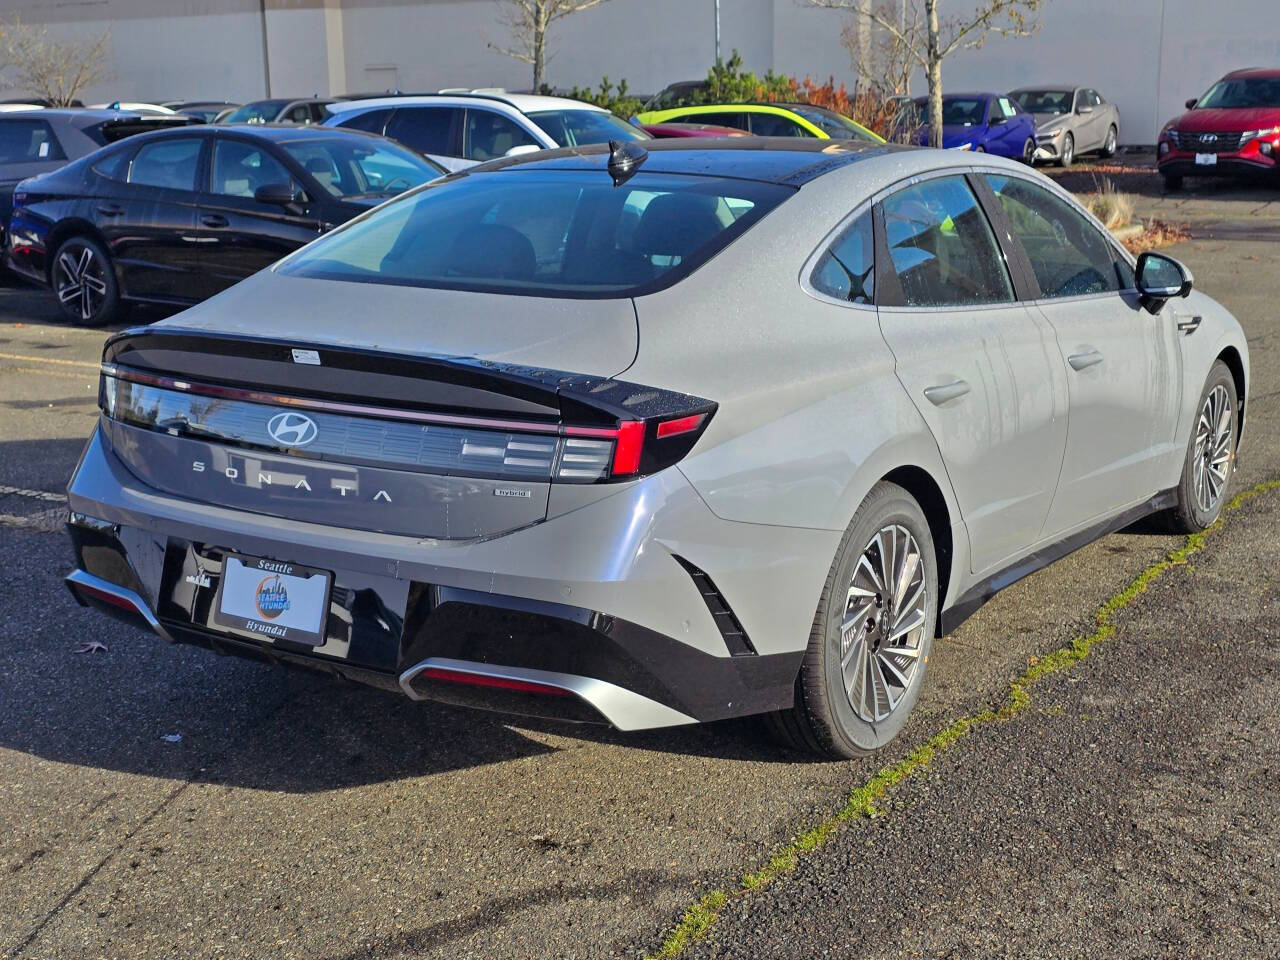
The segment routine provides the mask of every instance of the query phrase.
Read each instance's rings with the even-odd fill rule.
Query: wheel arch
[[[1239,351],[1233,346],[1227,346],[1217,355],[1216,360],[1222,361],[1230,370],[1235,385],[1237,397],[1237,412],[1238,420],[1237,424],[1236,445],[1238,450],[1243,435],[1245,416],[1247,407],[1246,400],[1247,383],[1243,359]]]
[[[926,469],[914,465],[904,465],[890,471],[879,481],[896,484],[906,490],[920,506],[928,524],[936,552],[938,575],[938,604],[935,636],[942,636],[941,615],[953,574],[956,557],[951,513],[941,486]]]
[[[47,257],[45,268],[46,277],[51,287],[53,282],[52,274],[57,251],[67,240],[82,236],[91,239],[110,254],[110,248],[104,236],[90,221],[79,217],[61,219],[50,231],[46,245]],[[113,270],[117,270],[113,257],[110,262]],[[118,271],[116,275],[117,287],[121,286]]]

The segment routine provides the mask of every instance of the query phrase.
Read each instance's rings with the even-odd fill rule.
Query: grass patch
[[[1077,198],[1083,206],[1110,230],[1114,231],[1127,226],[1133,222],[1135,211],[1135,204],[1132,196],[1117,189],[1114,182],[1105,176],[1100,182],[1095,178],[1095,191],[1079,194]]]
[[[709,891],[690,907],[648,960],[673,960],[706,934],[731,900],[761,889],[797,867],[800,858],[825,844],[847,822],[881,815],[876,805],[891,790],[931,763],[937,755],[982,726],[1010,719],[1030,707],[1032,686],[1050,676],[1074,667],[1115,634],[1114,618],[1170,569],[1187,564],[1188,557],[1202,549],[1209,535],[1221,527],[1227,514],[1238,510],[1245,502],[1280,488],[1280,480],[1264,481],[1234,496],[1225,506],[1218,520],[1207,530],[1187,536],[1182,544],[1138,574],[1125,588],[1107,600],[1095,613],[1095,630],[1042,657],[1032,658],[1025,671],[1011,682],[1008,697],[1000,706],[958,719],[897,762],[881,769],[867,782],[851,791],[843,807],[775,852],[766,865],[742,877],[734,888]]]

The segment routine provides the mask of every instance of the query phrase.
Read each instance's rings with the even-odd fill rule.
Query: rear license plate
[[[315,646],[324,644],[331,579],[330,572],[304,566],[259,558],[226,554],[212,619],[215,624],[270,640],[284,640]]]
[[[1198,165],[1216,165],[1218,161],[1218,154],[1208,153],[1197,153],[1195,157],[1195,163]]]

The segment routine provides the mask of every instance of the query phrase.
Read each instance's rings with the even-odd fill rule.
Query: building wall
[[[398,88],[407,91],[453,86],[529,87],[532,69],[490,48],[511,43],[501,19],[502,0],[81,0],[72,4],[41,0],[0,0],[0,22],[46,23],[54,36],[89,36],[111,27],[111,77],[84,92],[83,100],[207,98],[244,100],[265,96],[296,96]],[[958,52],[943,67],[949,89],[1006,89],[1029,83],[1079,83],[1095,86],[1122,109],[1122,141],[1152,143],[1161,124],[1230,67],[1280,64],[1280,0],[1046,0],[1038,35],[1024,39],[991,38],[981,49]],[[606,75],[638,93],[654,93],[668,82],[703,76],[713,59],[713,0],[613,0],[555,24],[547,75],[554,86],[595,85]],[[750,68],[853,83],[856,73],[840,40],[842,14],[807,8],[802,0],[721,0],[721,50],[725,57],[736,47]],[[966,10],[971,2],[947,1]],[[926,92],[917,78],[913,93]]]

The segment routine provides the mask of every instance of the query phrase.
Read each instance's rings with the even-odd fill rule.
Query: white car
[[[619,141],[650,139],[647,133],[596,105],[566,98],[487,91],[471,91],[358,100],[330,104],[326,125],[358,129],[391,137],[453,171],[492,159],[545,149]]]

